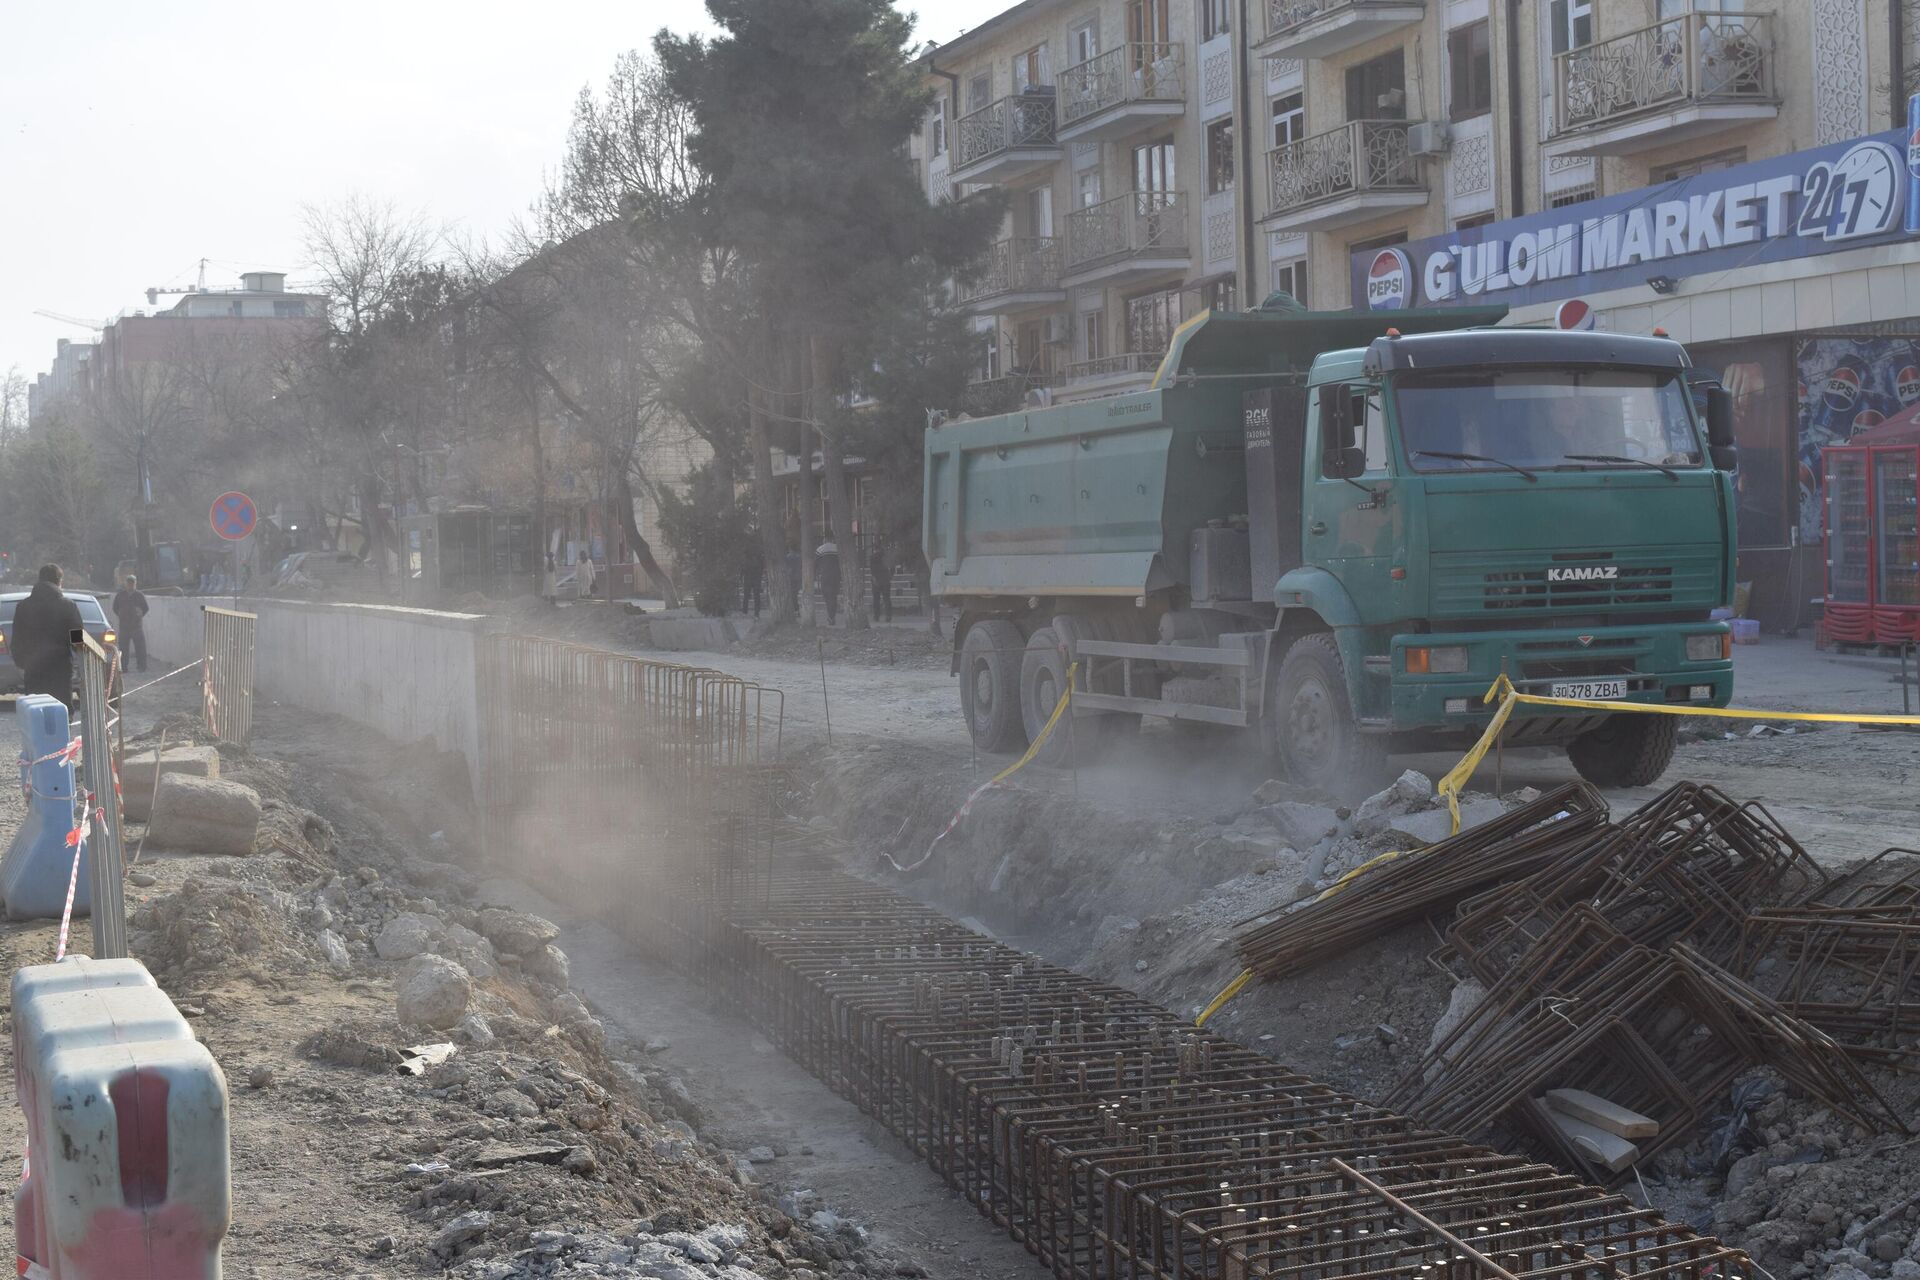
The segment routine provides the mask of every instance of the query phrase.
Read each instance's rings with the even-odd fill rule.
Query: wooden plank
[[[1545,1104],[1552,1110],[1625,1139],[1638,1139],[1658,1136],[1659,1121],[1613,1103],[1600,1096],[1578,1089],[1555,1089],[1545,1093]]]
[[[1633,1165],[1639,1157],[1639,1147],[1616,1135],[1548,1107],[1541,1107],[1540,1114],[1553,1124],[1570,1146],[1595,1163],[1611,1172],[1619,1172]]]

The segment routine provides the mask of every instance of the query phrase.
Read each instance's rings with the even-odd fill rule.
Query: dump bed
[[[926,439],[923,527],[934,592],[944,595],[1136,596],[1187,583],[1190,530],[1247,513],[1241,406],[1245,392],[1302,379],[1319,352],[1363,345],[1393,325],[1407,332],[1495,323],[1505,308],[1385,312],[1307,312],[1281,294],[1258,310],[1197,316],[1178,330],[1150,390],[1115,397],[930,428]]]

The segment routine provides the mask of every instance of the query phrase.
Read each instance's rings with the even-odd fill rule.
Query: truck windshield
[[[1396,388],[1397,423],[1412,467],[1421,472],[1519,468],[1531,470],[1606,468],[1649,464],[1665,467],[1697,467],[1702,458],[1679,377],[1652,371],[1570,371],[1533,369],[1478,370],[1408,375]]]

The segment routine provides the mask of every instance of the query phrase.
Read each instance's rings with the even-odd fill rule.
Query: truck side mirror
[[[1365,467],[1364,451],[1356,444],[1356,418],[1353,387],[1341,384],[1322,388],[1320,403],[1320,428],[1324,476],[1335,479],[1349,479],[1362,473]]]
[[[1716,469],[1730,472],[1736,468],[1738,452],[1734,432],[1732,395],[1725,387],[1713,386],[1706,390],[1706,422],[1710,461]]]

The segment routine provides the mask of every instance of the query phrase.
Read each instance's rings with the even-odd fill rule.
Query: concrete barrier
[[[261,799],[254,789],[232,781],[174,773],[162,775],[153,800],[147,838],[158,848],[213,855],[245,856],[251,854],[262,811]]]
[[[60,963],[16,969],[11,986],[16,1093],[27,1120],[29,1167],[14,1200],[20,1273],[60,1280],[217,1280],[231,1212],[229,1127],[226,1084],[220,1069],[172,1003],[138,961],[70,957]]]
[[[0,861],[0,895],[9,919],[58,918],[64,912],[67,890],[73,874],[74,850],[65,842],[73,824],[76,767],[72,759],[42,759],[66,748],[72,737],[67,706],[56,698],[39,694],[20,698],[15,715],[22,738],[20,784],[29,789],[28,812]],[[89,870],[83,850],[74,906],[76,916],[87,914],[90,908]]]
[[[152,747],[132,750],[121,764],[122,813],[128,820],[144,822],[150,820],[156,777],[176,774],[204,778],[219,778],[219,755],[216,748],[208,746],[171,745],[161,752],[157,741]]]
[[[256,664],[258,695],[311,711],[338,715],[403,743],[429,739],[436,749],[461,752],[468,762],[470,781],[478,783],[478,645],[485,619],[478,615],[363,604],[241,599],[239,608],[257,613]],[[202,604],[230,605],[230,598],[153,597],[146,625],[150,649],[169,669],[200,658],[204,643]]]

